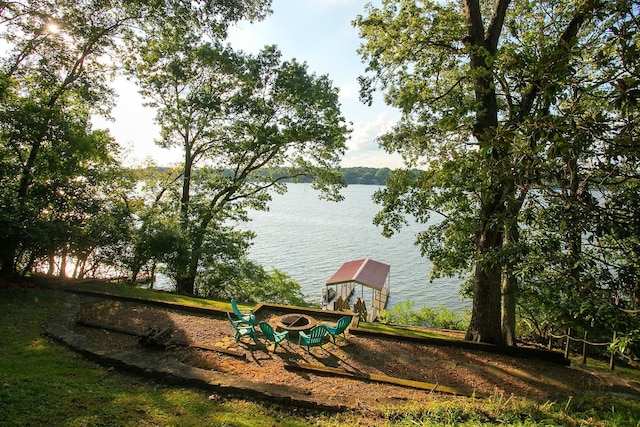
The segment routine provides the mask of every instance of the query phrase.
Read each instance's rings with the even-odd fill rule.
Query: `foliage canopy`
[[[515,344],[516,301],[522,318],[544,330],[570,322],[594,329],[616,325],[629,332],[638,321],[625,315],[621,308],[638,307],[637,240],[629,232],[636,231],[639,172],[637,135],[638,123],[638,4],[631,1],[499,1],[427,2],[383,0],[381,7],[368,6],[367,13],[354,21],[364,42],[359,51],[367,66],[367,74],[360,79],[362,100],[371,103],[373,91],[384,90],[385,102],[402,110],[402,120],[379,141],[387,150],[401,153],[408,165],[426,169],[419,177],[402,170],[394,171],[386,187],[375,198],[383,207],[376,219],[388,235],[401,227],[407,214],[426,222],[431,212],[440,212],[446,220],[424,231],[417,241],[434,263],[436,276],[472,271],[468,285],[475,301],[467,339],[489,342]]]
[[[143,1],[113,0],[54,1],[5,2],[0,8],[2,21],[1,36],[8,46],[0,64],[0,106],[1,235],[6,244],[0,250],[1,275],[25,274],[49,262],[48,271],[65,275],[67,258],[75,260],[77,277],[111,268],[112,273],[132,272],[134,277],[147,266],[164,263],[178,280],[192,281],[200,266],[235,266],[234,273],[257,270],[249,276],[273,283],[274,290],[285,286],[295,300],[298,285],[279,272],[268,273],[244,259],[251,234],[239,232],[225,225],[227,219],[243,219],[248,208],[264,209],[268,201],[267,188],[278,185],[278,180],[250,180],[255,169],[288,163],[296,168],[294,173],[320,177],[316,184],[326,189],[340,183],[332,168],[343,148],[347,130],[341,117],[336,92],[327,76],[314,76],[303,64],[282,60],[276,48],[269,48],[256,57],[245,56],[222,46],[228,26],[240,20],[260,20],[270,13],[270,0]],[[119,168],[117,144],[105,131],[92,129],[90,119],[94,113],[109,115],[114,95],[109,85],[112,78],[125,73],[135,76],[142,92],[157,110],[162,131],[158,142],[166,146],[179,145],[185,149],[185,167],[160,173],[152,168],[136,173]],[[210,283],[232,286],[219,278],[209,274]]]

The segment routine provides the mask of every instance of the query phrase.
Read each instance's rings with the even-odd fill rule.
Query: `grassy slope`
[[[438,403],[408,411],[389,410],[386,414],[350,414],[328,415],[216,396],[200,391],[166,386],[105,369],[82,358],[41,336],[42,326],[64,308],[68,295],[58,291],[39,289],[2,289],[0,293],[0,425],[100,426],[113,425],[132,426],[161,425],[289,426],[308,425],[448,425],[572,425],[637,426],[640,415],[640,404],[601,396],[574,397],[568,402],[548,402],[542,405],[513,398],[496,397],[482,401],[459,399]]]
[[[0,292],[0,425],[15,426],[26,425],[77,426],[124,425],[195,425],[271,426],[275,424],[294,426],[307,425],[303,417],[289,417],[283,412],[249,402],[210,398],[206,392],[169,387],[104,369],[43,338],[40,333],[45,322],[64,308],[64,293],[46,290],[11,290]]]

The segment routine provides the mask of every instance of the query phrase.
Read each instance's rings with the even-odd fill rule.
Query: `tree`
[[[550,142],[538,154],[541,159],[539,171],[548,177],[549,186],[539,186],[542,201],[525,206],[524,215],[529,251],[532,262],[518,273],[522,278],[521,288],[525,297],[521,304],[528,321],[541,329],[550,328],[559,329],[569,326],[589,331],[592,336],[602,332],[608,340],[612,330],[622,333],[637,329],[638,319],[621,310],[637,307],[636,291],[637,277],[637,247],[634,243],[637,229],[638,178],[640,169],[638,145],[632,142],[637,136],[638,56],[636,52],[638,17],[637,5],[631,2],[610,3],[598,13],[601,19],[588,28],[594,42],[583,45],[582,50],[590,53],[588,67],[573,67],[569,90],[564,94],[562,106],[555,113],[554,121],[548,121],[545,131]],[[544,297],[548,297],[545,304],[536,304]]]
[[[611,109],[600,95],[613,92],[615,72],[629,73],[621,66],[620,41],[600,37],[622,22],[632,21],[635,12],[632,2],[537,2],[498,0],[492,3],[468,0],[458,4],[384,0],[381,8],[368,7],[368,16],[355,19],[365,43],[359,51],[367,63],[369,75],[361,78],[363,100],[370,102],[372,93],[379,87],[386,91],[386,102],[401,109],[404,116],[394,130],[380,139],[386,150],[401,152],[409,165],[423,163],[428,170],[418,178],[401,171],[391,176],[389,188],[376,196],[384,206],[376,221],[389,233],[402,225],[402,214],[409,213],[424,221],[432,210],[443,214],[446,220],[421,236],[423,251],[434,260],[436,274],[449,274],[473,268],[470,281],[474,308],[466,339],[486,342],[515,344],[515,302],[519,291],[515,268],[526,262],[520,235],[520,214],[532,188],[553,185],[558,181],[540,172],[564,159],[567,170],[590,158],[584,149],[600,142],[596,139],[580,139],[585,133],[579,125],[599,125],[581,118],[569,105],[578,103],[580,113],[590,108]],[[573,243],[572,256],[579,257],[580,230],[574,230]],[[576,176],[571,185],[577,197],[580,181]],[[559,136],[568,149],[557,151]],[[606,120],[618,120],[619,114],[610,114]]]
[[[215,269],[203,269],[201,281],[203,285],[201,291],[205,296],[227,300],[234,298],[242,301],[255,303],[262,302],[304,306],[308,305],[305,301],[301,290],[301,286],[288,275],[276,269],[269,271],[244,257],[234,257],[227,263],[219,263]]]
[[[284,191],[283,181],[307,176],[315,176],[314,186],[328,191],[329,197],[339,197],[335,191],[342,184],[337,166],[340,154],[344,152],[347,129],[339,110],[337,91],[327,77],[309,74],[306,65],[291,61],[282,61],[280,53],[273,47],[268,47],[255,56],[239,54],[215,44],[202,44],[200,39],[176,30],[144,45],[140,55],[131,59],[129,68],[139,81],[143,94],[158,111],[157,120],[161,127],[161,146],[180,146],[184,156],[180,167],[181,189],[176,193],[179,198],[174,214],[180,226],[182,246],[176,248],[176,256],[171,265],[178,291],[191,294],[197,291],[196,281],[203,261],[225,253],[240,242],[235,237],[224,240],[220,236],[232,237],[234,231],[225,232],[225,222],[232,220],[246,220],[246,209],[266,209],[270,189]],[[288,175],[263,173],[287,165]]]
[[[136,219],[138,224],[131,240],[131,252],[128,261],[129,270],[132,284],[136,282],[141,271],[145,268],[153,276],[159,263],[169,263],[175,248],[180,245],[180,233],[177,219],[171,213],[176,205],[172,205],[172,199],[165,197],[165,193],[172,191],[172,187],[179,179],[179,174],[172,168],[160,168],[153,164],[149,164],[145,167],[135,170],[134,174],[136,181],[141,185],[138,192],[127,195],[127,204],[130,216]]]
[[[415,142],[431,156],[435,154],[430,145],[452,150],[444,159],[460,153],[472,159],[472,167],[476,172],[474,187],[476,222],[472,238],[475,248],[475,271],[472,277],[473,295],[473,310],[467,338],[477,341],[503,343],[501,323],[501,265],[495,258],[496,250],[502,247],[506,190],[509,186],[508,178],[501,172],[507,164],[505,141],[499,134],[499,106],[496,94],[496,84],[493,68],[508,1],[496,2],[490,21],[483,20],[481,4],[476,1],[465,1],[463,11],[454,5],[425,4],[423,8],[410,1],[401,2],[399,7],[394,2],[385,1],[381,10],[369,8],[369,16],[356,21],[366,42],[361,51],[375,78],[362,78],[364,95],[369,94],[376,79],[390,92],[387,101],[403,109],[403,120],[396,133],[411,134],[412,139],[408,146]],[[451,146],[456,142],[463,144],[472,138],[478,149],[475,153],[463,147]],[[395,38],[403,41],[392,45],[388,42]],[[438,145],[434,138],[450,143]],[[387,142],[387,148],[395,148]]]
[[[12,4],[1,10],[7,27],[5,37],[14,47],[12,54],[3,60],[3,96],[5,100],[2,111],[3,136],[2,140],[8,155],[5,165],[12,170],[15,180],[3,184],[3,203],[7,208],[4,218],[8,225],[4,230],[7,243],[0,252],[3,275],[14,274],[16,267],[16,255],[21,243],[28,239],[28,223],[37,219],[39,213],[34,199],[37,194],[34,187],[39,173],[44,172],[43,152],[49,142],[63,142],[65,137],[60,130],[65,130],[66,110],[91,99],[106,98],[108,91],[98,76],[105,68],[97,62],[91,62],[88,58],[102,54],[110,43],[110,39],[98,36],[99,32],[110,33],[110,28],[105,26],[86,28],[88,34],[78,35],[78,28],[73,27],[79,19],[88,20],[87,9],[72,10],[62,6],[59,15],[45,9],[45,5],[36,2],[26,5]],[[70,27],[64,38],[58,32],[57,19],[64,19]],[[68,49],[67,42],[72,43],[73,49]]]
[[[102,209],[104,182],[114,182],[105,176],[113,177],[114,157],[118,151],[115,141],[103,131],[92,131],[89,122],[90,117],[85,108],[70,101],[58,103],[64,108],[43,110],[26,100],[25,105],[13,104],[13,111],[0,113],[5,139],[11,148],[2,161],[2,169],[13,172],[0,188],[0,199],[4,207],[1,222],[5,226],[2,231],[5,238],[14,238],[8,245],[13,252],[11,266],[20,268],[19,273],[25,274],[45,256],[52,260],[58,256],[64,261],[70,252],[76,250],[81,251],[78,245],[90,243],[82,237],[84,229]],[[21,204],[14,203],[22,184],[20,159],[31,147],[25,149],[20,138],[29,133],[30,125],[43,117],[47,116],[46,142],[38,150],[38,164],[30,172],[28,197],[21,199]],[[65,275],[64,265],[59,268],[59,274]]]
[[[34,191],[46,167],[46,154],[50,143],[58,142],[70,109],[84,109],[88,113],[99,112],[106,113],[111,106],[112,94],[107,85],[110,76],[116,72],[117,55],[121,53],[126,57],[129,53],[120,51],[120,40],[139,36],[154,37],[164,26],[194,28],[211,37],[223,37],[228,24],[243,18],[260,19],[268,10],[269,0],[184,2],[180,0],[131,2],[127,0],[113,2],[63,0],[55,1],[4,2],[0,8],[0,17],[2,24],[2,37],[8,46],[7,53],[2,59],[0,78],[0,96],[3,101],[1,111],[3,168],[13,179],[2,182],[2,213],[3,237],[7,242],[0,250],[1,274],[8,275],[16,273],[20,248],[30,237],[30,223],[38,219],[39,211],[30,207],[34,203],[41,203],[35,198],[47,196]],[[54,143],[51,147],[54,153],[59,147]],[[65,153],[59,150],[58,155],[62,157]]]

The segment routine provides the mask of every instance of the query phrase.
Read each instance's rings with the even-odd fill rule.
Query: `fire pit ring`
[[[278,331],[289,331],[290,338],[297,338],[299,331],[309,332],[318,323],[315,319],[307,315],[303,314],[294,313],[281,316],[277,322],[277,327]]]

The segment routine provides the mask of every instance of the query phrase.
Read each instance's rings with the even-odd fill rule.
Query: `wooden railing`
[[[565,351],[564,355],[566,359],[569,357],[570,342],[582,342],[582,364],[586,364],[587,360],[588,346],[610,346],[616,339],[616,332],[614,332],[612,341],[600,343],[588,341],[588,332],[585,330],[583,338],[576,338],[571,336],[571,328],[568,328],[566,333],[562,335],[554,335],[553,333],[549,333],[548,345],[548,349],[551,350],[553,344],[552,339],[566,339],[565,344]],[[615,365],[615,351],[611,351],[610,354],[609,369],[614,371]]]

